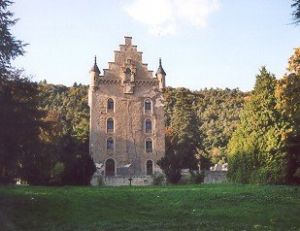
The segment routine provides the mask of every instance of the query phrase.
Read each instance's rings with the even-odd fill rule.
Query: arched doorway
[[[153,173],[153,161],[152,160],[148,160],[146,164],[146,174],[148,175],[152,175]]]
[[[115,163],[113,159],[108,159],[107,161],[106,159],[105,166],[105,176],[115,176]]]

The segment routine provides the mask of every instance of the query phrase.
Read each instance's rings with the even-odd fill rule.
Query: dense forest
[[[158,163],[166,175],[169,182],[177,183],[181,176],[181,169],[200,170],[209,168],[212,164],[229,162],[228,178],[232,181],[246,183],[300,183],[300,48],[297,48],[288,61],[288,72],[279,80],[264,67],[259,70],[254,88],[251,92],[243,92],[237,89],[206,89],[194,91],[184,88],[165,88],[164,93],[166,136],[166,155]],[[16,22],[12,14],[7,8],[12,2],[5,0],[0,2],[0,114],[0,184],[13,183],[19,180],[35,185],[55,185],[76,184],[87,185],[96,168],[88,152],[89,132],[89,109],[87,104],[88,86],[75,83],[72,87],[50,84],[45,81],[38,83],[32,81],[11,65],[11,60],[23,54],[26,45],[11,34],[10,29]],[[300,1],[293,1],[295,23],[299,24]]]

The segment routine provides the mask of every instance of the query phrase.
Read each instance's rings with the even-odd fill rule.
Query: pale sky
[[[163,66],[167,74],[166,81],[168,86],[177,87],[185,87],[196,90],[207,87],[232,88],[239,88],[243,90],[251,90],[260,67],[264,65],[279,78],[286,72],[287,61],[293,52],[293,48],[300,46],[300,26],[292,25],[291,8],[291,1],[286,0],[121,0],[17,0],[15,4],[10,8],[20,20],[13,29],[14,36],[28,43],[25,56],[16,59],[13,64],[22,69],[36,81],[45,79],[51,83],[71,85],[75,82],[86,84],[90,83],[88,72],[93,63],[94,55],[97,55],[98,65],[101,71],[109,66],[106,62],[113,61],[113,51],[119,49],[119,44],[124,44],[124,36],[132,36],[134,44],[138,46],[138,50],[143,52],[143,62],[149,64],[149,69],[156,71],[159,57],[162,57]]]

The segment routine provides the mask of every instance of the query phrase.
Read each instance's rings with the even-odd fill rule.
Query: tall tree
[[[167,118],[167,122],[170,127],[166,130],[168,131],[166,139],[166,150],[167,148],[166,156],[158,163],[162,168],[166,174],[168,178],[168,180],[175,184],[180,178],[180,170],[184,168],[193,169],[198,169],[198,162],[196,156],[200,149],[202,148],[201,143],[201,136],[199,128],[199,122],[196,113],[195,107],[196,101],[195,95],[188,90],[183,88],[178,88],[175,94],[174,108],[170,109],[174,112],[171,117]],[[169,102],[167,105],[170,106]]]
[[[12,3],[11,1],[7,0],[0,0],[0,78],[1,78],[5,77],[3,76],[8,73],[11,67],[11,59],[13,59],[20,55],[24,55],[24,48],[23,50],[24,45],[22,41],[18,40],[11,34],[10,29],[13,25],[14,26],[17,21],[16,19],[13,19],[13,14],[12,12],[8,10],[8,8]]]
[[[173,118],[171,124],[173,131],[173,143],[175,143],[175,152],[181,156],[182,168],[197,169],[197,162],[195,156],[201,147],[201,136],[199,128],[199,122],[194,109],[193,108],[196,104],[194,95],[190,93],[188,89],[181,88],[176,94],[175,96],[177,100],[174,106],[174,113]]]
[[[16,177],[25,179],[31,181],[34,177],[38,177],[35,166],[40,162],[39,151],[39,138],[38,140],[39,133],[40,121],[42,114],[37,107],[38,95],[37,84],[31,82],[25,78],[20,78],[16,75],[10,74],[10,76],[13,76],[13,80],[1,80],[0,97],[1,112],[0,115],[0,177],[2,182],[8,182],[13,181]]]
[[[44,122],[48,124],[50,128],[42,130],[41,135],[41,139],[43,142],[43,153],[49,154],[43,156],[52,156],[48,161],[49,168],[45,168],[48,173],[50,184],[70,184],[74,185],[83,184],[89,184],[91,177],[95,170],[95,166],[89,154],[88,149],[89,123],[89,110],[87,102],[87,86],[84,86],[76,84],[72,87],[67,87],[60,85],[47,84],[46,82],[41,82],[39,85],[40,99],[39,106],[46,112],[46,116],[43,118]]]
[[[274,75],[270,74],[263,66],[256,78],[256,83],[252,94],[241,115],[241,122],[231,139],[228,146],[229,162],[229,169],[228,176],[234,181],[246,183],[252,182],[275,183],[281,183],[285,181],[286,173],[286,159],[287,155],[286,150],[286,145],[284,141],[284,131],[286,124],[282,119],[280,114],[275,108],[277,103],[275,95],[276,80]]]
[[[0,3],[0,109],[1,107],[0,116],[0,182],[9,182],[14,180],[14,178],[20,174],[20,169],[23,165],[22,160],[28,153],[30,144],[29,139],[35,140],[28,135],[36,135],[36,126],[31,127],[38,115],[34,103],[30,100],[36,96],[36,86],[26,79],[25,78],[21,78],[19,73],[11,67],[11,60],[24,53],[23,49],[24,45],[21,41],[16,39],[10,32],[11,27],[15,24],[17,20],[13,18],[13,13],[8,10],[8,8],[13,2],[6,0],[1,0]]]
[[[294,183],[300,183],[300,93],[300,48],[296,48],[294,53],[289,60],[288,69],[291,73],[287,74],[281,79],[279,80],[276,88],[277,106],[276,106],[282,115],[283,119],[288,122],[285,134],[288,150],[288,169],[287,182]]]

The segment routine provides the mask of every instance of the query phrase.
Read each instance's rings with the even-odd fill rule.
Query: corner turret
[[[159,88],[160,90],[165,88],[165,79],[166,73],[163,68],[162,65],[161,58],[159,58],[159,65],[158,69],[156,73],[156,76],[159,82]]]
[[[90,78],[90,87],[94,87],[95,85],[96,78],[99,77],[100,73],[101,73],[97,65],[97,62],[96,57],[95,55],[94,64],[90,71],[89,70]]]

